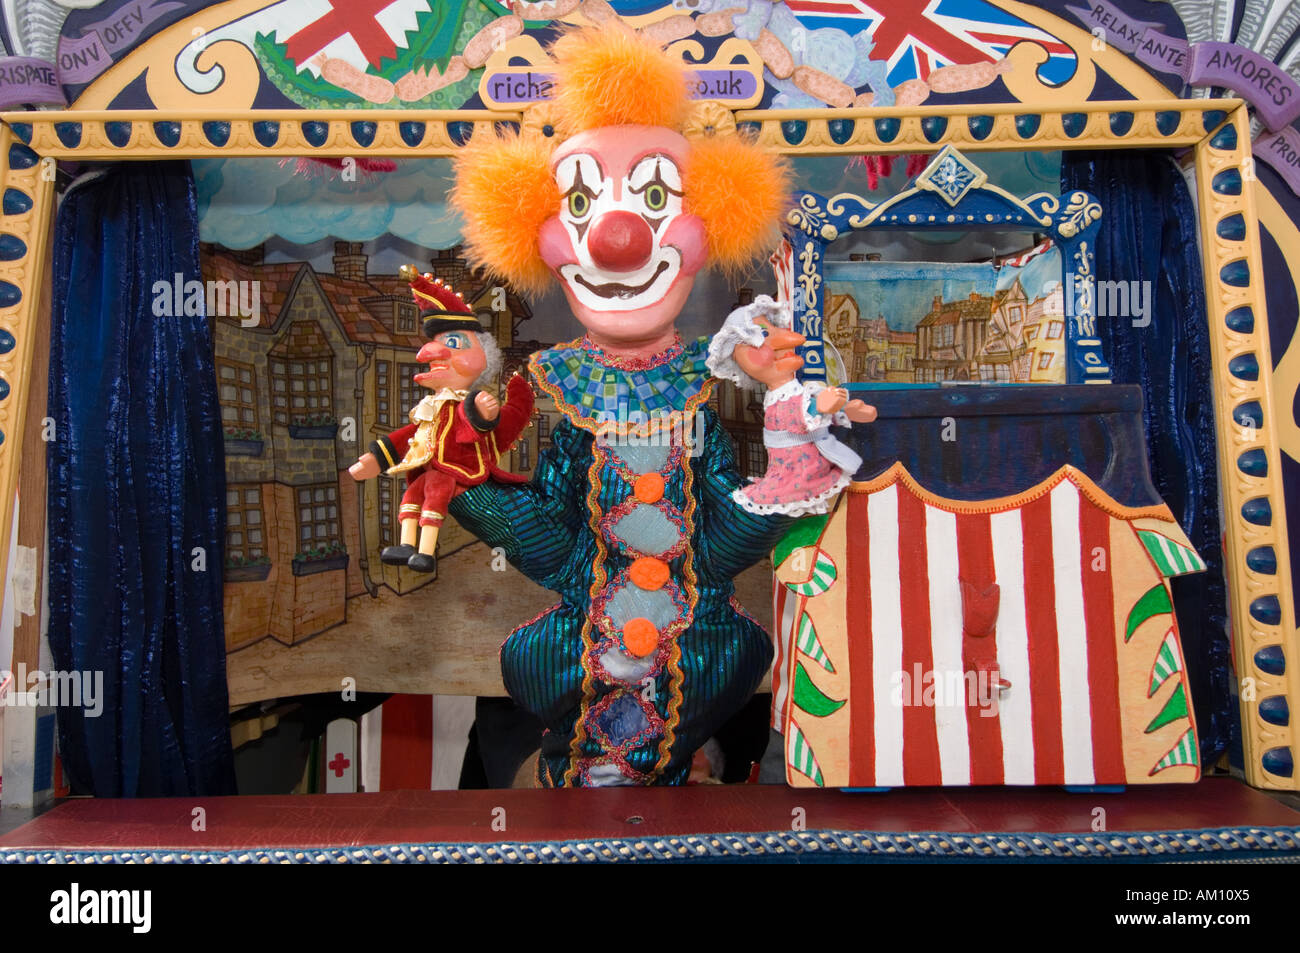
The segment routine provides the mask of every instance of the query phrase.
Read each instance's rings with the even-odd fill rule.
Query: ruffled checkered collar
[[[602,351],[582,338],[533,354],[528,366],[538,386],[555,399],[557,405],[574,423],[589,430],[604,421],[628,419],[630,415],[661,415],[674,412],[691,412],[707,399],[712,381],[706,364],[708,337],[683,343],[679,341],[653,358],[634,361],[621,360]]]

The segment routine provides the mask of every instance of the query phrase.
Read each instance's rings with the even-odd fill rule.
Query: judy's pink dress
[[[733,492],[733,497],[745,510],[762,515],[777,513],[793,516],[825,513],[843,488],[848,485],[862,462],[858,455],[829,433],[829,425],[849,426],[849,420],[843,413],[821,414],[816,411],[815,396],[826,385],[816,382],[804,383],[796,379],[767,392],[764,401],[765,421],[764,442],[768,452],[768,468],[763,477]]]

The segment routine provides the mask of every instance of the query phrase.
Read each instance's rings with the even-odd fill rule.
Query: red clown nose
[[[603,270],[617,272],[631,272],[643,267],[649,260],[652,252],[653,236],[648,224],[637,214],[621,209],[602,214],[592,227],[588,240],[588,249],[595,264]]]

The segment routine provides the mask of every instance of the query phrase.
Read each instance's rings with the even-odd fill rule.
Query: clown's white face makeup
[[[674,321],[704,260],[703,223],[683,210],[682,168],[687,147],[684,138],[668,129],[628,126],[593,130],[574,137],[557,151],[552,170],[562,194],[561,211],[542,228],[541,256],[559,277],[576,315],[594,336],[609,344],[637,344],[671,333]]]
[[[599,157],[588,153],[573,153],[557,163],[556,178],[564,197],[559,219],[571,241],[578,261],[560,266],[559,275],[585,305],[598,310],[631,311],[659,301],[680,274],[682,261],[680,250],[659,241],[669,222],[681,213],[682,194],[680,173],[674,159],[659,152],[640,158],[622,181],[605,177]]]

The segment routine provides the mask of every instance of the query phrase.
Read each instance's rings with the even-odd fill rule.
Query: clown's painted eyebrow
[[[594,199],[602,193],[594,190],[585,184],[582,177],[581,165],[575,167],[575,176],[574,181],[567,190],[568,193],[579,192],[585,193],[589,198]]]
[[[628,191],[633,194],[639,194],[656,182],[672,194],[679,197],[683,194],[680,174],[676,164],[672,158],[662,153],[651,153],[638,160],[628,174]],[[648,174],[644,181],[639,180]]]
[[[576,177],[584,164],[589,163],[595,167],[588,170],[595,173],[592,178],[598,183],[604,180],[605,176],[604,168],[598,157],[589,153],[577,152],[566,156],[557,163],[555,173],[557,182],[565,192],[571,191],[574,185],[571,177]],[[597,192],[592,195],[601,194]],[[566,178],[571,180],[566,182]]]
[[[671,194],[677,197],[682,197],[684,193],[680,190],[675,188],[666,181],[656,169],[655,175],[639,186],[629,185],[627,190],[629,194],[638,195],[644,193],[652,186],[657,184],[663,187],[667,193]]]

